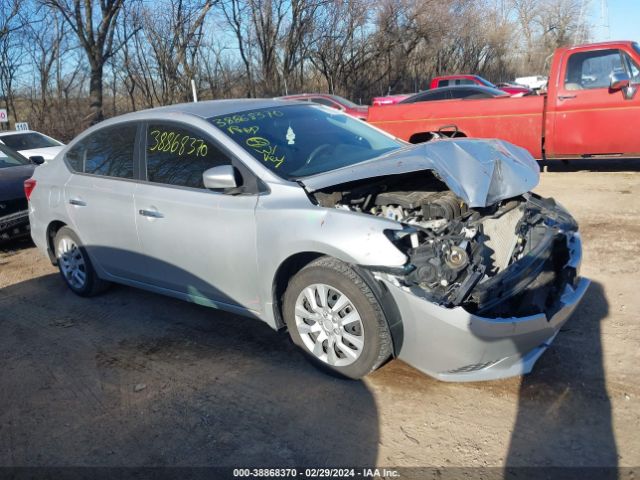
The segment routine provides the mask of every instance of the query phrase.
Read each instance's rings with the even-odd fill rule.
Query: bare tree
[[[89,86],[90,108],[90,123],[96,123],[104,119],[103,106],[103,77],[105,64],[114,54],[120,46],[114,45],[114,36],[117,26],[117,20],[124,0],[66,0],[44,0],[44,4],[60,12],[65,20],[77,37],[81,46],[85,52],[90,69]]]
[[[211,0],[206,0],[202,2],[188,2],[180,0],[163,2],[155,5],[153,11],[144,10],[143,15],[144,31],[150,47],[149,51],[155,63],[157,80],[160,86],[160,93],[159,102],[164,104],[179,101],[187,101],[190,96],[189,82],[196,77],[196,72],[199,68],[197,60],[202,39],[202,31],[205,19],[215,2]]]
[[[357,85],[359,76],[364,76],[363,67],[369,63],[372,49],[365,32],[369,19],[369,3],[365,0],[344,0],[324,4],[319,9],[319,19],[314,30],[309,48],[309,55],[312,63],[326,81],[326,89],[332,93],[337,92],[344,94],[351,94],[349,86],[352,82]]]
[[[248,21],[251,4],[245,0],[223,0],[221,3],[222,11],[230,28],[234,35],[237,43],[238,52],[242,61],[245,70],[247,87],[246,92],[247,97],[256,97],[256,92],[252,61],[252,45],[254,37],[250,22]]]
[[[23,45],[21,39],[22,34],[21,30],[27,22],[24,19],[20,14],[25,2],[18,0],[0,0],[0,95],[4,102],[4,106],[14,118],[14,122],[17,121],[17,114],[15,106],[15,97],[14,86],[18,70],[23,60],[22,55]]]
[[[29,54],[33,65],[38,84],[38,91],[33,94],[31,101],[32,111],[35,115],[35,125],[43,125],[48,112],[52,87],[53,75],[59,72],[60,60],[64,55],[66,47],[65,39],[67,33],[64,22],[57,13],[45,12],[45,16],[39,18],[28,27],[27,32]],[[57,90],[58,97],[61,92]],[[46,20],[47,24],[43,25]]]
[[[78,119],[94,121],[126,111],[189,100],[191,79],[195,80],[200,98],[256,97],[305,91],[327,91],[366,102],[373,96],[389,92],[408,93],[425,87],[434,75],[450,73],[478,73],[493,81],[508,81],[520,73],[543,73],[546,59],[557,46],[586,39],[588,33],[581,0],[377,0],[173,0],[0,0],[0,99],[12,112],[63,138],[69,138],[86,124]]]

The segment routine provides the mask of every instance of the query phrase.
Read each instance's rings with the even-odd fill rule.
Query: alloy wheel
[[[56,256],[62,273],[68,282],[73,288],[78,289],[84,288],[87,280],[87,273],[85,260],[78,246],[74,240],[69,237],[65,236],[58,241]]]

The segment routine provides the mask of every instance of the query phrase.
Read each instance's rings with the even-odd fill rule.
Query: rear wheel
[[[372,291],[360,276],[345,263],[330,257],[321,257],[308,265],[291,279],[284,297],[283,313],[292,340],[303,349],[307,356],[314,364],[350,378],[361,378],[381,365],[391,355],[391,338],[383,312]]]
[[[90,296],[95,295],[103,291],[108,287],[109,283],[102,280],[97,276],[85,249],[76,234],[69,227],[62,227],[56,234],[54,240],[54,250],[57,263],[61,275],[68,287],[75,293],[81,296]]]

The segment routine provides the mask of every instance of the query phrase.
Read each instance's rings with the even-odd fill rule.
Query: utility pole
[[[586,39],[586,26],[585,15],[589,8],[590,0],[583,0],[580,4],[580,9],[578,17],[577,26],[575,33],[574,40],[574,44],[584,43]]]
[[[609,17],[608,4],[608,0],[601,0],[601,26],[603,35],[605,40],[610,40],[610,30]]]

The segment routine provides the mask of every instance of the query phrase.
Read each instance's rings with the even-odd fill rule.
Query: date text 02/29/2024
[[[398,470],[383,468],[307,468],[303,469],[289,468],[238,468],[233,470],[233,477],[236,478],[397,478],[400,476]]]

